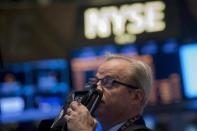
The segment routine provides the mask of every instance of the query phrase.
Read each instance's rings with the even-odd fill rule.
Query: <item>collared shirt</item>
[[[124,131],[122,130],[128,131],[132,131],[136,130],[141,131],[149,131],[151,130],[147,128],[144,121],[142,117],[140,115],[140,117],[132,122],[131,123],[132,118],[127,121],[120,123],[116,125],[109,129],[109,131]]]
[[[109,131],[116,131],[126,122],[121,122],[123,123],[120,123],[116,125],[109,129]]]

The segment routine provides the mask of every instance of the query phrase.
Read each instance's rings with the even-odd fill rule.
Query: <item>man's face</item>
[[[102,91],[103,92],[103,96],[102,101],[97,110],[99,120],[100,119],[116,119],[128,113],[128,108],[131,104],[131,95],[128,88],[124,86],[119,84],[115,84],[112,86],[106,85],[102,85],[100,80],[97,84],[97,89]],[[128,70],[129,64],[127,61],[114,59],[103,63],[98,69],[96,76],[97,78],[101,79],[107,76],[108,77],[114,78],[115,80],[120,81],[126,83],[125,78],[128,77]],[[106,118],[101,118],[104,116]]]

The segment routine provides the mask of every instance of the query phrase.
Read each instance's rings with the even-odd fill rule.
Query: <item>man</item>
[[[132,58],[120,55],[108,55],[105,60],[99,67],[96,75],[97,83],[97,89],[103,93],[102,100],[96,112],[97,112],[99,122],[101,122],[103,130],[106,131],[130,131],[137,130],[139,131],[148,130],[145,125],[142,116],[141,116],[148,99],[152,85],[152,74],[151,70],[149,66],[143,62]],[[96,119],[92,117],[86,107],[79,103],[75,101],[70,104],[70,105],[64,118],[65,118],[67,122],[67,126],[69,131],[91,131],[95,130],[96,124],[97,123]]]

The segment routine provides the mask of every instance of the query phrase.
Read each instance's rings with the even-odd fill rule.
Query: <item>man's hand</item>
[[[97,123],[96,119],[92,117],[90,113],[86,107],[80,103],[76,101],[73,101],[70,105],[65,116],[63,117],[66,119],[67,123],[67,127],[69,131],[94,131],[96,127]]]

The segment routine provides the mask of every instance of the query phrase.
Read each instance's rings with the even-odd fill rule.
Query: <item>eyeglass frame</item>
[[[125,83],[122,82],[115,79],[110,76],[106,76],[102,78],[99,78],[95,76],[95,77],[92,78],[93,81],[97,83],[97,82],[101,81],[101,85],[106,86],[107,86],[107,83],[109,86],[109,83],[111,87],[112,87],[114,83],[122,85],[131,89],[140,89],[138,87]],[[102,81],[105,79],[106,81],[108,78],[108,82],[107,82]]]

